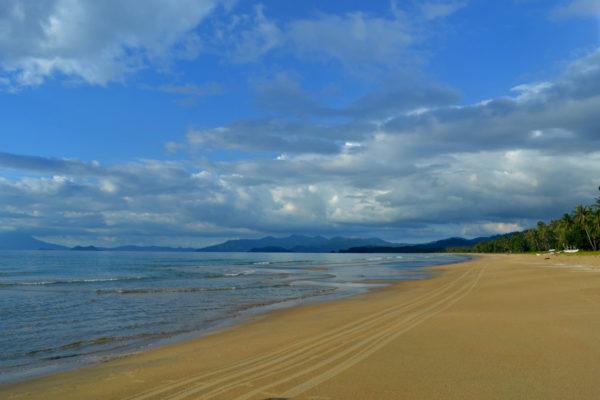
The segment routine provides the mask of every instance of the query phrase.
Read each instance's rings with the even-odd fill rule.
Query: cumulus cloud
[[[313,18],[298,19],[283,23],[270,18],[262,5],[257,5],[252,14],[237,14],[232,16],[229,24],[218,24],[213,43],[226,46],[231,60],[240,63],[254,62],[267,54],[278,50],[304,59],[311,58],[326,61],[334,60],[340,62],[348,67],[372,63],[385,65],[398,62],[418,40],[414,28],[404,13],[398,12],[388,18],[372,15],[357,11],[342,15],[319,13]]]
[[[467,2],[465,1],[460,2],[458,1],[453,1],[449,2],[427,2],[420,4],[422,14],[425,19],[429,20],[446,17],[454,13],[458,10],[466,6]]]
[[[558,7],[553,11],[553,15],[557,17],[566,17],[570,16],[587,17],[596,17],[600,16],[600,3],[596,0],[573,0],[564,6]]]
[[[235,213],[239,217],[246,211],[247,197],[241,196],[237,188],[233,188],[215,174],[200,170],[191,171],[179,163],[147,160],[124,165],[108,166],[76,160],[62,160],[6,154],[0,156],[0,168],[23,171],[29,174],[11,179],[0,178],[0,220],[4,229],[30,230],[46,236],[74,235],[95,240],[104,235],[134,238],[160,235],[202,236],[201,232],[210,232],[211,238],[224,233],[231,234],[240,230],[234,227]]]
[[[409,82],[405,79],[389,79],[369,93],[342,105],[329,105],[325,97],[319,96],[302,88],[299,81],[285,73],[279,73],[271,80],[255,81],[256,103],[262,110],[270,114],[270,117],[234,121],[227,125],[204,130],[190,129],[186,134],[186,144],[167,143],[168,150],[172,151],[188,147],[191,151],[204,153],[218,149],[233,149],[245,152],[270,152],[278,154],[333,154],[341,152],[360,151],[360,143],[376,134],[380,126],[392,116],[403,115],[420,115],[415,110],[433,109],[455,103],[460,99],[459,93],[453,89],[430,83],[419,83]]]
[[[186,136],[187,142],[192,150],[201,152],[214,151],[218,149],[233,149],[250,152],[301,153],[313,152],[318,153],[337,153],[339,149],[335,143],[335,139],[327,128],[300,121],[290,121],[274,119],[257,119],[255,120],[245,120],[234,122],[226,126],[205,130],[189,130]]]
[[[340,15],[317,12],[315,17],[283,21],[269,17],[267,8],[259,4],[246,13],[231,13],[234,0],[179,0],[175,1],[149,0],[142,4],[132,0],[98,2],[89,0],[6,0],[0,8],[0,85],[15,91],[23,87],[40,85],[52,77],[98,85],[124,80],[128,75],[143,69],[168,70],[170,65],[178,59],[194,59],[203,54],[213,54],[234,63],[254,63],[271,54],[292,55],[298,59],[340,63],[346,70],[357,71],[408,66],[420,61],[424,55],[416,49],[431,33],[432,29],[425,29],[428,20],[447,16],[462,6],[463,2],[439,2],[422,4],[424,18],[415,23],[416,14],[392,8],[386,16],[355,11]],[[227,18],[210,18],[220,6],[225,9]],[[194,88],[164,86],[164,90],[190,90]]]
[[[408,19],[402,14],[397,14],[392,18],[384,18],[370,15],[360,12],[356,12],[343,15],[320,14],[317,18],[293,21],[287,28],[288,37],[294,45],[297,52],[303,56],[314,56],[325,61],[334,60],[339,61],[349,67],[367,63],[386,64],[400,62],[402,57],[406,57],[408,50],[418,40]]]
[[[254,7],[254,14],[243,14],[233,16],[231,24],[224,26],[217,31],[219,39],[227,41],[233,45],[228,52],[231,59],[236,62],[243,63],[256,61],[261,57],[273,49],[282,45],[284,40],[282,31],[275,22],[267,18],[264,13],[264,8],[261,4]]]
[[[597,167],[600,157],[597,130],[600,125],[596,110],[600,109],[600,88],[594,83],[598,81],[599,51],[595,52],[569,65],[564,74],[551,82],[522,86],[517,97],[505,97],[470,106],[442,106],[416,113],[388,111],[398,116],[383,124],[366,124],[362,121],[350,121],[345,124],[350,127],[356,123],[361,128],[335,130],[334,141],[339,146],[336,152],[286,148],[285,156],[274,159],[257,158],[217,163],[213,166],[232,184],[253,188],[278,186],[278,198],[288,219],[293,215],[304,222],[317,214],[324,225],[349,227],[356,226],[422,230],[424,224],[440,228],[465,223],[476,227],[479,234],[499,233],[501,228],[528,227],[538,220],[554,218],[582,199],[592,200],[597,183]],[[333,133],[312,123],[302,127],[301,132],[316,131],[319,137],[326,138]],[[263,137],[260,129],[252,129],[254,143],[269,142],[269,134]],[[299,190],[310,186],[316,189],[310,192]],[[296,188],[287,193],[283,188]]]
[[[51,76],[64,76],[92,84],[104,85],[108,82],[121,80],[129,73],[156,62],[167,62],[174,58],[186,58],[195,57],[203,46],[202,39],[192,31],[211,11],[221,3],[217,0],[180,0],[169,2],[155,0],[140,2],[128,0],[111,1],[67,0],[6,0],[0,8],[0,63],[2,78],[9,81],[12,87],[40,85]]]
[[[590,151],[600,139],[596,134],[597,118],[592,111],[600,106],[600,86],[597,82],[600,78],[600,51],[595,52],[573,63],[562,76],[553,82],[542,85],[531,85],[535,90],[529,89],[526,95],[521,94],[515,98],[506,97],[494,99],[487,102],[468,106],[444,108],[415,115],[401,116],[391,120],[385,126],[385,131],[411,138],[417,136],[427,137],[430,142],[436,143],[436,151],[452,151],[471,148],[475,150],[520,148],[527,149],[542,149],[548,151]],[[426,152],[426,147],[420,150]]]
[[[486,223],[482,226],[488,231],[495,232],[500,234],[518,231],[522,231],[524,228],[518,224],[510,223]]]
[[[292,73],[280,73],[267,80],[254,79],[255,102],[264,116],[237,120],[220,126],[189,130],[183,143],[167,143],[169,153],[185,150],[191,158],[180,162],[149,160],[113,165],[73,160],[0,153],[0,168],[14,172],[0,179],[0,224],[7,229],[23,228],[57,237],[69,233],[100,239],[104,237],[137,238],[163,233],[189,237],[242,235],[297,232],[330,234],[387,233],[393,238],[414,237],[433,239],[458,230],[483,235],[532,226],[537,220],[555,218],[575,204],[593,200],[598,183],[600,110],[600,49],[571,63],[558,78],[520,85],[507,95],[476,104],[459,105],[460,94],[455,90],[424,79],[381,79],[371,86],[371,91],[340,104],[305,88],[302,79]],[[391,53],[400,58],[409,53],[414,36],[401,12],[387,18],[354,12],[338,16],[320,14],[312,19],[284,23],[268,20],[265,9],[259,8],[232,28],[223,27],[222,41],[234,33],[230,56],[235,59],[237,43],[248,43],[252,57],[236,61],[247,62],[279,49],[281,41],[291,41],[300,54],[344,64],[359,58],[387,64]],[[191,84],[159,88],[178,95],[200,96],[211,89]],[[345,46],[337,30],[319,44],[315,38],[327,28],[351,27],[348,37],[357,46]],[[375,39],[393,37],[376,47]],[[229,151],[225,158],[212,155]],[[263,31],[251,29],[265,23]],[[11,11],[18,20],[20,10]]]
[[[423,4],[419,10],[405,11],[398,9],[394,3],[386,16],[357,11],[340,14],[331,14],[317,11],[313,17],[283,21],[278,21],[270,17],[266,8],[262,6],[255,6],[253,14],[237,14],[232,16],[229,23],[218,23],[212,42],[216,47],[223,46],[228,49],[226,53],[232,61],[239,63],[255,62],[269,54],[291,55],[301,60],[314,60],[325,63],[337,63],[347,70],[353,72],[371,71],[381,68],[394,68],[412,66],[423,61],[425,55],[418,50],[418,46],[428,39],[436,29],[429,20],[446,17],[464,6],[467,2],[437,2]]]
[[[391,76],[385,79],[376,87],[367,94],[341,105],[329,105],[324,96],[318,96],[302,88],[299,81],[288,74],[279,72],[273,80],[262,80],[255,82],[256,104],[264,110],[285,116],[316,116],[324,118],[344,118],[357,120],[361,119],[385,117],[403,112],[454,104],[460,100],[460,95],[457,90],[430,82],[426,79],[416,83],[414,77],[402,76]]]
[[[398,81],[392,80],[385,81],[379,88],[363,96],[347,105],[342,109],[347,116],[375,117],[386,117],[410,111],[420,110],[445,106],[457,103],[461,98],[460,94],[457,90],[447,87],[426,82],[416,82],[403,79]]]

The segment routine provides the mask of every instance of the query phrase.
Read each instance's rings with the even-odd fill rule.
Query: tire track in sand
[[[204,380],[212,376],[248,366],[259,362],[265,360],[271,359],[282,354],[288,354],[295,348],[304,351],[313,344],[327,338],[340,332],[346,332],[358,325],[381,319],[382,316],[389,316],[390,313],[397,309],[407,307],[420,302],[424,299],[431,297],[444,292],[453,286],[470,271],[466,271],[455,280],[444,284],[420,296],[411,299],[404,303],[397,304],[370,315],[315,336],[310,337],[291,344],[274,352],[256,356],[213,370],[203,374],[184,379],[144,392],[132,397],[127,398],[127,400],[145,400],[186,385]]]
[[[378,324],[384,329],[388,325],[394,322],[400,314],[411,310],[451,289],[473,270],[467,271],[454,280],[409,301],[389,307],[376,313],[315,336],[299,341],[273,352],[248,358],[239,362],[198,375],[165,385],[129,398],[128,400],[144,400],[157,396],[162,399],[180,400],[215,386],[220,385],[215,389],[199,396],[203,398],[209,398],[239,387],[286,369],[294,368],[335,351],[360,337],[367,330]],[[245,375],[243,379],[227,384],[223,383]],[[343,342],[335,346],[329,344],[334,341]],[[336,356],[335,361],[342,356]],[[348,351],[342,354],[347,355]]]
[[[364,324],[357,328],[359,332],[354,329],[332,337],[326,341],[321,341],[315,344],[315,348],[308,352],[306,348],[297,351],[297,356],[283,363],[279,363],[270,368],[266,369],[261,364],[249,370],[243,371],[240,375],[251,373],[252,374],[227,385],[223,385],[218,388],[203,394],[198,398],[207,399],[217,396],[233,389],[245,386],[252,385],[254,381],[270,377],[270,376],[290,370],[292,373],[304,364],[310,364],[305,369],[301,369],[302,372],[290,375],[291,379],[312,371],[349,354],[361,346],[352,346],[353,343],[358,341],[368,332],[371,336],[364,340],[369,340],[373,337],[372,326],[377,325],[377,331],[389,329],[390,324],[396,322],[397,315],[407,311],[404,308],[387,317],[388,321],[384,324],[377,321]],[[184,392],[177,396],[168,399],[172,400],[181,400],[206,388],[207,387],[199,387]],[[317,361],[324,357],[329,357],[325,363]],[[336,344],[329,343],[338,340],[341,342]],[[214,384],[222,382],[211,382],[212,387]],[[275,386],[270,383],[268,387]],[[431,295],[425,300],[430,300]]]
[[[477,284],[485,271],[485,268],[482,268],[474,281],[467,291],[454,298],[437,310],[434,310],[418,319],[412,323],[388,337],[382,339],[360,354],[358,354],[351,358],[320,375],[289,389],[285,392],[283,397],[294,397],[341,373],[374,353],[409,330],[417,326],[426,320],[444,311],[463,298],[470,294],[473,289]]]
[[[483,272],[482,268],[474,279],[458,289],[429,305],[410,314],[400,322],[387,327],[383,330],[359,341],[353,345],[334,355],[277,381],[272,381],[242,395],[234,398],[238,400],[245,400],[259,394],[264,394],[266,390],[301,377],[307,374],[327,367],[326,371],[284,392],[282,397],[286,398],[297,395],[327,380],[349,368],[370,355],[401,335],[433,316],[445,310],[471,292],[478,282]],[[333,368],[328,366],[337,361]]]
[[[418,300],[410,301],[402,306],[397,305],[386,309],[387,313],[376,318],[368,319],[354,328],[349,329],[348,325],[336,330],[337,334],[331,335],[326,339],[313,337],[308,340],[312,344],[303,346],[292,352],[271,360],[266,363],[255,365],[231,375],[190,388],[176,393],[167,399],[174,400],[181,400],[198,393],[208,388],[219,384],[218,387],[202,394],[200,398],[207,399],[221,394],[241,386],[252,385],[253,381],[292,369],[296,369],[303,364],[309,363],[330,353],[335,353],[341,347],[345,347],[349,340],[355,340],[363,332],[353,335],[357,330],[366,331],[374,325],[382,325],[380,319],[393,320],[398,312],[394,309],[400,308],[400,311],[405,311],[407,305],[412,306],[439,294],[444,292],[459,282],[459,278],[439,291],[422,296]],[[224,383],[238,377],[244,377],[227,384]],[[329,343],[335,341],[341,341],[336,346]],[[470,271],[466,271],[460,278],[464,277]],[[344,341],[348,337],[352,338]]]

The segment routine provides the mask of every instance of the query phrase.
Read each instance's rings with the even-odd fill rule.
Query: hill
[[[187,248],[177,247],[177,248],[161,246],[143,246],[127,245],[111,248],[78,245],[71,248],[64,246],[46,242],[39,240],[28,234],[13,232],[7,233],[0,233],[0,250],[63,250],[86,251],[144,251],[167,252],[192,252],[197,250],[193,248]]]
[[[339,251],[342,253],[408,253],[431,252],[439,252],[451,247],[470,247],[482,242],[496,239],[505,235],[496,235],[491,237],[480,237],[472,239],[467,239],[456,237],[420,244],[412,245],[407,245],[399,247],[379,246],[362,246],[354,247]]]
[[[394,247],[400,245],[377,238],[370,238],[366,239],[354,238],[335,237],[329,239],[322,236],[317,236],[313,237],[300,235],[292,235],[284,238],[276,238],[271,236],[259,239],[248,239],[230,240],[220,244],[199,249],[198,252],[258,252],[263,251],[272,252],[276,251],[283,252],[315,252],[320,253],[331,252],[358,246],[387,246]]]
[[[68,250],[68,247],[45,242],[37,239],[28,234],[9,232],[11,233],[0,233],[0,249],[5,250],[41,250],[39,249],[48,250]]]
[[[113,248],[102,248],[102,250],[115,251],[136,251],[157,252],[193,252],[197,250],[193,248],[174,247],[160,246],[144,246],[128,245],[124,245],[126,246],[121,246]]]

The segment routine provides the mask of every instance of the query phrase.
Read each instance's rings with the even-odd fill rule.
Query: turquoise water
[[[468,257],[443,254],[378,255],[374,254],[224,253],[85,252],[63,251],[0,251],[0,383],[11,382],[62,370],[105,361],[122,355],[178,340],[182,340],[236,322],[242,317],[308,301],[331,299],[362,292],[373,286],[364,281],[423,279],[428,273],[419,270],[423,267],[464,261]],[[310,268],[325,268],[325,271],[309,271]],[[418,272],[403,275],[405,271]]]

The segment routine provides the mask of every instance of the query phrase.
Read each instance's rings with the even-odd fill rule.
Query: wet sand
[[[0,398],[5,399],[221,399],[526,399],[600,399],[600,257],[513,255],[487,255],[470,262],[434,268],[441,271],[432,278],[421,281],[407,281],[366,294],[326,303],[305,305],[256,317],[246,323],[216,332],[195,340],[145,352],[100,365],[0,387]]]

